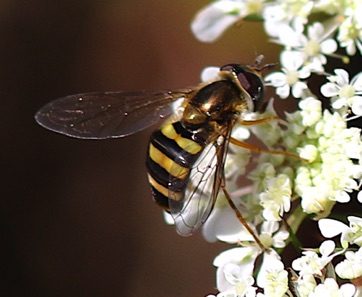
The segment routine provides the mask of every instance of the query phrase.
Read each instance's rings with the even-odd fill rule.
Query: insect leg
[[[224,194],[231,208],[232,208],[236,215],[238,219],[241,223],[247,230],[252,236],[260,248],[261,250],[265,250],[265,248],[258,237],[251,228],[238,209],[232,200],[227,190],[226,191],[225,179],[223,176],[221,183],[221,187]]]
[[[254,151],[258,153],[265,153],[273,155],[283,155],[291,157],[297,159],[307,162],[309,161],[295,154],[287,152],[288,151],[274,151],[266,149],[263,149],[259,147],[240,141],[234,138],[230,138],[229,141],[235,145],[244,148]]]
[[[248,126],[258,124],[265,123],[273,120],[277,120],[280,118],[276,116],[270,116],[261,119],[249,120],[241,120],[239,123],[242,125]]]

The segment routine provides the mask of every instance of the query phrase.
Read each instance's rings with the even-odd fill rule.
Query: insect
[[[173,113],[173,103],[181,99],[180,116],[169,121],[151,135],[146,160],[149,181],[154,200],[173,217],[178,233],[185,236],[190,235],[206,221],[210,214],[221,188],[239,219],[250,232],[251,230],[231,200],[225,188],[224,168],[229,142],[247,148],[256,149],[231,137],[232,129],[237,122],[247,124],[263,122],[261,119],[253,122],[242,121],[244,113],[260,110],[265,92],[260,72],[273,65],[269,64],[261,66],[262,55],[251,65],[228,64],[221,67],[216,80],[190,88],[156,91],[88,93],[68,96],[51,102],[38,111],[35,117],[37,122],[47,129],[76,138],[87,139],[100,139],[124,137],[142,130],[152,125]]]

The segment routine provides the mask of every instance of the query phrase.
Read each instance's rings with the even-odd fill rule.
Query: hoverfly
[[[173,217],[178,233],[184,236],[190,235],[206,221],[212,210],[221,188],[242,224],[253,233],[231,200],[225,188],[224,166],[230,142],[246,148],[252,147],[231,137],[232,129],[237,122],[243,123],[243,115],[248,112],[258,111],[262,104],[264,88],[260,72],[273,64],[261,66],[262,56],[259,56],[252,65],[228,64],[221,67],[216,80],[189,88],[151,92],[144,91],[134,92],[117,92],[91,93],[72,95],[50,102],[36,113],[36,121],[45,128],[69,136],[82,139],[100,139],[124,137],[140,131],[169,116],[173,111],[172,104],[178,100],[182,100],[180,117],[169,121],[151,135],[146,162],[148,177],[154,200]]]

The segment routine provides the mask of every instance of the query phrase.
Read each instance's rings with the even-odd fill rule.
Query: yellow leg
[[[238,209],[232,200],[228,192],[227,192],[224,180],[223,178],[221,185],[221,187],[231,208],[232,208],[236,215],[238,219],[241,223],[247,230],[252,236],[262,251],[266,250],[265,249],[265,248],[258,237],[251,228]]]
[[[240,147],[248,149],[254,151],[258,153],[265,153],[275,155],[283,155],[291,157],[297,159],[307,162],[309,161],[295,154],[290,153],[285,151],[273,151],[265,149],[240,141],[234,138],[230,138],[230,142]]]
[[[250,120],[243,120],[239,122],[242,125],[248,126],[258,124],[265,123],[273,120],[277,120],[280,119],[276,116],[271,116],[260,119]]]

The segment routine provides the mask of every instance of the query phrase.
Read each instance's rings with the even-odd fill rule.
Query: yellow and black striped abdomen
[[[191,169],[193,165],[205,147],[205,137],[195,137],[195,134],[189,131],[182,126],[180,122],[164,125],[160,130],[155,131],[151,136],[146,164],[148,172],[148,177],[152,190],[154,200],[163,208],[167,211],[169,210],[169,199],[180,201],[186,188]],[[176,182],[170,184],[171,177]]]

